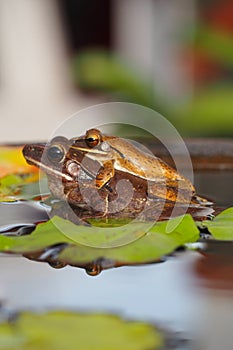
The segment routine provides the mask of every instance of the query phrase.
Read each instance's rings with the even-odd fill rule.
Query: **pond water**
[[[80,269],[69,267],[59,270],[54,270],[46,264],[41,264],[17,257],[5,257],[1,259],[1,282],[0,295],[2,300],[7,300],[7,305],[18,308],[42,308],[46,307],[53,308],[74,308],[80,310],[93,310],[113,312],[131,318],[153,321],[176,330],[188,330],[189,315],[196,307],[197,300],[190,285],[190,267],[196,254],[182,254],[175,259],[170,259],[165,263],[135,267],[125,267],[106,271],[94,278],[88,276]]]
[[[219,349],[219,343],[222,349],[230,349],[229,344],[233,340],[229,326],[233,324],[233,304],[232,291],[227,291],[203,287],[195,271],[195,266],[200,258],[200,254],[194,251],[176,252],[175,257],[170,257],[163,263],[154,264],[135,267],[123,267],[106,271],[93,278],[85,274],[84,270],[68,266],[63,269],[55,270],[45,263],[33,262],[21,257],[1,255],[0,272],[1,276],[0,291],[0,300],[4,302],[7,307],[19,309],[28,309],[39,310],[48,308],[71,309],[86,311],[104,311],[119,314],[127,318],[154,322],[163,327],[178,332],[182,332],[186,337],[196,340],[191,346],[197,349]],[[213,171],[195,174],[195,183],[198,193],[215,201],[217,206],[223,207],[232,206],[233,171]],[[212,336],[211,343],[205,335],[211,330]],[[36,217],[35,221],[42,219],[42,217]],[[216,318],[216,322],[212,321]]]
[[[229,207],[233,205],[233,171],[231,170],[224,171],[224,170],[218,171],[220,170],[214,170],[208,171],[198,172],[194,173],[194,183],[198,193],[211,199],[218,206],[225,207]]]

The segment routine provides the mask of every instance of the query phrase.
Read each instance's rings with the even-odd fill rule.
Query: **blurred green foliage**
[[[144,105],[152,108],[155,104],[154,98],[150,84],[141,77],[130,67],[129,67],[117,57],[113,54],[103,51],[89,50],[78,55],[74,62],[74,72],[75,82],[84,89],[94,91],[100,91],[115,97],[115,98]]]
[[[196,47],[200,48],[203,50],[211,57],[219,63],[228,68],[233,69],[233,37],[230,35],[222,32],[211,27],[207,25],[199,26],[196,32],[196,39],[195,41]]]
[[[203,52],[212,60],[223,66],[226,72],[230,72],[216,81],[199,86],[195,90],[194,96],[190,101],[180,102],[175,105],[166,100],[166,105],[156,93],[151,82],[146,80],[124,62],[114,55],[107,52],[96,50],[90,50],[78,54],[74,61],[73,68],[73,73],[76,85],[88,91],[100,92],[106,94],[106,96],[111,96],[111,100],[137,103],[153,109],[159,112],[167,118],[184,136],[214,136],[233,137],[233,38],[229,35],[220,32],[206,25],[199,25],[196,31],[195,47]]]

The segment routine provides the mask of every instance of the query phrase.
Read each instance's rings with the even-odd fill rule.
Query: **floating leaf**
[[[22,182],[21,176],[12,174],[13,175],[9,175],[0,179],[0,201],[8,201],[15,200],[15,197],[19,191],[20,185]]]
[[[40,252],[52,247],[66,243],[56,255],[56,260],[66,264],[82,267],[90,266],[98,261],[100,270],[116,266],[147,263],[157,261],[162,257],[172,252],[178,247],[188,242],[195,242],[199,237],[199,232],[191,216],[187,214],[181,220],[180,216],[169,221],[156,224],[146,235],[137,239],[137,235],[141,228],[137,229],[135,223],[135,241],[129,244],[123,244],[113,248],[96,248],[85,245],[79,243],[78,234],[82,242],[86,237],[86,242],[90,242],[90,227],[78,225],[72,223],[59,217],[54,217],[53,220],[37,225],[36,230],[29,235],[20,237],[0,237],[0,247],[2,251],[25,254]],[[65,234],[63,234],[69,230],[76,233],[76,239],[73,240]],[[100,228],[103,232],[95,243],[101,238],[101,245],[105,234],[105,228]],[[124,232],[125,228],[124,227],[118,227],[119,233]],[[119,244],[118,236],[112,237],[113,243],[115,238]],[[107,234],[106,239],[111,240],[107,229]],[[167,229],[169,222],[169,227],[173,227],[172,231]],[[93,232],[91,236],[93,239]]]
[[[209,232],[214,236],[214,238],[221,240],[233,240],[233,208],[228,208],[215,217],[212,221],[207,221],[207,220],[202,222],[202,225],[208,228]]]
[[[14,244],[14,240],[10,237],[8,237],[0,235],[0,252],[9,251]]]
[[[190,215],[185,215],[181,222],[179,218],[172,219],[174,226],[173,231],[167,233],[167,226],[169,221],[155,225],[146,235],[129,244],[113,248],[104,249],[98,248],[100,249],[84,246],[80,249],[76,246],[69,246],[59,254],[59,260],[73,265],[84,266],[91,262],[95,262],[98,261],[100,265],[100,269],[116,266],[147,263],[157,261],[162,257],[174,251],[178,247],[188,242],[194,242],[198,240],[199,236],[199,231]]]
[[[16,253],[22,253],[22,254],[31,252],[40,251],[54,245],[63,243],[67,243],[74,244],[75,242],[70,239],[66,236],[55,226],[54,226],[53,222],[49,220],[45,223],[38,224],[35,230],[29,235],[17,237],[8,237],[0,236],[0,248],[4,251],[10,251]],[[6,246],[3,246],[7,237]]]
[[[61,311],[55,311],[41,314],[35,314],[27,312],[21,313],[13,323],[0,323],[0,348],[7,350],[18,349],[16,350],[62,349],[103,350],[120,350],[118,349],[136,350],[161,349],[164,343],[162,332],[158,330],[153,326],[149,324],[140,322],[128,322],[116,316],[103,314],[83,314]]]
[[[147,222],[134,222],[119,226],[118,224],[118,220],[111,220],[111,228],[107,223],[104,228],[100,222],[101,227],[96,226],[92,226],[76,225],[70,221],[61,218],[56,215],[52,220],[43,227],[43,234],[45,229],[48,235],[52,231],[62,232],[63,235],[79,245],[90,246],[96,248],[108,248],[117,246],[121,246],[132,242],[143,236],[154,223]],[[53,225],[52,227],[49,225]]]
[[[40,192],[38,179],[38,175],[32,174],[13,174],[11,175],[7,175],[7,176],[0,179],[0,201],[14,201],[18,199],[30,199],[39,194]]]

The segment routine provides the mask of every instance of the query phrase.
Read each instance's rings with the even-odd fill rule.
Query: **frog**
[[[99,129],[93,128],[86,131],[84,135],[69,139],[63,136],[56,136],[47,144],[41,143],[24,145],[23,154],[27,162],[38,167],[47,174],[49,188],[53,196],[63,201],[67,201],[74,211],[83,217],[94,216],[106,217],[117,216],[136,216],[145,209],[153,218],[153,210],[159,210],[162,206],[163,216],[168,217],[175,205],[188,208],[198,208],[209,204],[206,200],[198,196],[192,183],[175,169],[170,166],[161,159],[141,149],[127,140],[117,136],[105,135]],[[119,196],[117,185],[123,180],[124,185],[120,191],[125,195]]]

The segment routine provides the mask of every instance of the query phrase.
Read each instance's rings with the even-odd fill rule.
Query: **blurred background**
[[[68,117],[86,107],[103,102],[124,101],[142,104],[159,112],[172,122],[182,136],[228,138],[233,136],[233,0],[40,0],[0,0],[0,143],[21,143],[48,139],[55,129]],[[169,259],[165,264],[149,265],[138,267],[125,268],[106,271],[94,280],[80,270],[69,267],[63,270],[53,270],[48,265],[10,257],[1,257],[1,271],[0,300],[6,300],[11,307],[24,309],[54,307],[84,310],[97,310],[120,313],[129,318],[153,321],[178,331],[195,332],[203,338],[204,346],[195,349],[230,349],[232,345],[232,292],[223,290],[205,291],[196,280],[198,274],[194,272],[194,265],[199,257],[198,253],[191,250],[174,259]],[[232,171],[224,172],[220,156],[217,160],[223,172],[211,171],[195,175],[195,185],[199,193],[223,206],[232,205]],[[208,266],[210,278],[218,267],[211,262]],[[231,281],[232,264],[225,279]],[[199,269],[199,276],[206,271],[203,264],[203,270]],[[219,147],[216,141],[216,147],[222,152],[222,141]],[[221,256],[216,259],[221,264],[224,260]],[[208,149],[204,155],[205,161],[209,156]],[[200,144],[205,151],[204,142]]]
[[[227,0],[97,0],[0,0],[0,115],[1,119],[0,142],[18,142],[47,139],[58,125],[72,114],[87,106],[108,101],[125,101],[137,103],[153,108],[169,119],[183,136],[233,137],[233,1]]]

